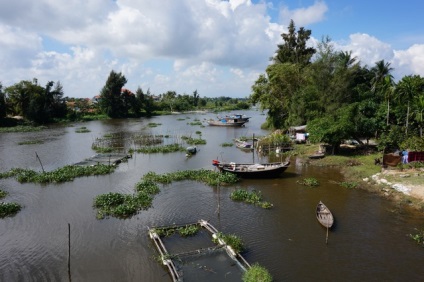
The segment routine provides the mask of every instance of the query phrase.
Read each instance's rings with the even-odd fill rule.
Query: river
[[[23,208],[17,215],[0,219],[0,281],[172,281],[167,271],[155,258],[158,254],[147,233],[147,227],[194,222],[204,218],[225,234],[235,234],[242,239],[247,249],[243,254],[250,264],[258,263],[266,268],[277,281],[422,281],[424,276],[424,250],[408,237],[417,228],[424,228],[423,214],[401,210],[392,203],[369,192],[343,188],[336,183],[344,180],[337,169],[305,165],[300,159],[292,158],[290,167],[280,178],[264,180],[243,180],[232,186],[218,188],[191,181],[175,182],[161,187],[161,192],[155,196],[152,207],[128,219],[107,218],[98,221],[92,200],[98,195],[110,192],[133,193],[135,184],[150,170],[159,173],[202,168],[213,169],[212,159],[241,162],[268,161],[250,153],[243,152],[234,147],[222,147],[221,144],[242,136],[258,136],[268,134],[259,128],[266,116],[257,110],[242,111],[252,117],[245,127],[235,128],[189,125],[192,121],[214,118],[215,114],[186,114],[134,119],[94,121],[74,124],[70,126],[55,125],[39,132],[0,134],[0,172],[16,167],[21,167],[41,171],[41,164],[46,171],[81,161],[95,154],[91,146],[96,139],[110,133],[132,133],[169,135],[171,139],[184,135],[198,138],[198,130],[207,144],[198,146],[199,152],[188,159],[183,152],[164,154],[135,154],[126,162],[120,164],[114,173],[104,176],[78,178],[71,182],[45,185],[33,184],[21,184],[11,179],[0,179],[0,189],[9,193],[2,201],[19,203]],[[264,198],[275,206],[269,210],[229,200],[229,194],[236,189],[260,190]],[[192,269],[201,270],[186,276],[184,281],[223,281],[222,276],[211,268],[201,268],[207,263],[200,258],[192,262]],[[330,231],[326,245],[326,231],[315,219],[315,207],[321,199],[335,215],[335,227]],[[297,182],[307,177],[315,177],[321,185],[312,189]],[[225,281],[240,281],[240,275],[234,265],[225,275]],[[70,227],[71,257],[68,269],[68,223]],[[32,140],[41,141],[37,144],[21,145],[17,143]],[[85,126],[90,132],[77,134],[76,129]],[[157,123],[158,127],[150,127],[148,123]]]

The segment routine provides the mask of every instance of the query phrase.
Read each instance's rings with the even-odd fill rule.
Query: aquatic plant
[[[251,204],[257,205],[263,208],[268,209],[273,207],[274,206],[270,203],[265,201],[262,201],[262,196],[260,191],[253,190],[252,192],[240,189],[237,189],[230,194],[230,198],[234,201],[240,201]]]
[[[0,199],[1,199],[7,196],[8,193],[6,191],[0,190]]]
[[[255,263],[243,274],[242,279],[243,282],[270,282],[274,280],[268,270],[256,263]]]
[[[305,186],[311,186],[309,187],[315,186],[319,186],[319,184],[318,180],[312,177],[308,178],[304,178],[302,181],[298,181],[296,182]]]
[[[197,170],[187,170],[168,173],[162,174],[158,174],[154,172],[149,172],[142,177],[145,180],[149,180],[160,183],[164,184],[168,184],[172,182],[172,181],[191,180],[202,182],[211,186],[215,186],[219,185],[236,183],[239,179],[234,174],[228,173],[222,173],[204,169]]]
[[[21,183],[59,183],[64,182],[71,181],[77,177],[109,174],[115,170],[114,166],[100,164],[93,166],[80,166],[68,165],[49,172],[37,172],[32,170],[19,168],[13,168],[7,172],[3,173],[0,173],[0,178],[16,177],[14,178]]]
[[[26,141],[18,142],[18,145],[27,145],[38,144],[42,144],[45,142],[41,140],[28,140],[30,141]]]
[[[91,132],[90,130],[85,127],[82,127],[78,128],[74,131],[77,133],[86,133]]]
[[[231,247],[235,252],[239,253],[243,251],[244,249],[244,245],[242,239],[238,236],[234,234],[225,234],[221,232],[217,232],[219,233],[216,233],[216,238],[213,238],[213,242],[217,244],[218,242],[219,244],[218,239],[220,239],[226,243],[224,244],[231,246]]]
[[[423,230],[419,230],[416,228],[414,229],[418,232],[415,234],[409,234],[409,237],[415,241],[415,242],[423,247],[424,247],[424,228]]]
[[[6,217],[7,216],[11,216],[15,214],[21,210],[21,206],[19,204],[15,203],[10,203],[0,202],[0,218]]]
[[[179,152],[183,152],[187,149],[178,144],[167,144],[169,145],[157,146],[147,146],[133,150],[134,149],[130,149],[130,152],[145,153],[145,154],[158,153],[164,153]]]
[[[158,185],[154,182],[150,180],[143,180],[137,183],[136,184],[136,191],[139,192],[145,192],[149,194],[156,194],[160,192],[160,189]]]
[[[33,126],[19,125],[21,126],[5,127],[0,127],[0,133],[4,133],[19,132],[37,132],[47,128],[46,126]]]
[[[148,123],[148,127],[156,127],[162,124],[160,123]]]
[[[230,142],[225,142],[219,145],[222,147],[232,147],[234,144]]]
[[[131,216],[137,213],[140,209],[145,209],[151,206],[152,201],[152,197],[148,193],[144,192],[140,192],[134,195],[126,195],[119,193],[108,192],[108,193],[97,196],[94,200],[93,206],[98,209],[97,216],[98,219],[101,219],[107,216],[114,216],[120,218],[126,218]]]
[[[341,186],[345,188],[352,189],[356,188],[359,184],[356,182],[341,182],[340,185]]]
[[[179,234],[183,237],[193,236],[197,234],[200,229],[200,226],[196,224],[190,224],[192,225],[188,225],[178,228],[178,230]]]

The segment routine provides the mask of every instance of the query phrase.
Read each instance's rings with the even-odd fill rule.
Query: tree
[[[110,117],[114,118],[126,116],[127,114],[124,109],[124,102],[121,98],[121,91],[124,85],[126,84],[127,80],[122,73],[116,73],[113,69],[110,73],[105,85],[102,89],[100,93],[100,106],[103,112],[107,114]]]
[[[293,20],[291,20],[288,29],[288,33],[284,33],[281,35],[285,43],[279,45],[274,57],[271,59],[275,63],[288,63],[299,64],[303,66],[309,64],[312,57],[316,51],[313,47],[306,47],[307,42],[310,38],[311,34],[311,30],[306,30],[302,27],[296,32],[295,24]]]
[[[0,119],[3,118],[5,118],[7,113],[6,112],[7,107],[6,106],[6,96],[4,92],[3,91],[3,86],[0,81]]]
[[[267,76],[261,75],[252,87],[253,92],[250,97],[253,104],[260,103],[260,107],[263,109],[268,109],[267,123],[270,128],[281,128],[286,125],[289,117],[289,108],[292,97],[299,88],[302,83],[302,79],[299,73],[298,65],[289,63],[282,64],[274,64],[267,67]]]
[[[392,69],[389,63],[382,60],[375,63],[377,64],[370,71],[375,75],[371,80],[371,90],[375,95],[379,97],[383,97],[387,102],[387,106],[386,125],[389,126],[390,108],[390,98],[394,91],[394,85],[393,77],[391,74]]]
[[[415,103],[416,108],[414,112],[415,114],[415,120],[417,121],[419,128],[420,137],[423,137],[423,133],[424,117],[424,93],[421,93],[421,95],[415,97]]]
[[[410,103],[414,97],[424,93],[424,80],[420,76],[416,75],[412,76],[410,75],[402,78],[398,83],[396,90],[397,96],[398,94],[398,99],[400,103],[406,103],[407,113],[406,112],[405,130],[405,134],[408,134],[409,121],[410,109]]]

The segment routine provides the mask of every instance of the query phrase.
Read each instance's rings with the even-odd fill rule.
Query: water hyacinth
[[[80,166],[68,165],[49,172],[38,172],[28,169],[14,168],[4,173],[0,173],[0,178],[15,177],[18,182],[23,183],[60,183],[74,180],[77,177],[101,175],[109,174],[115,170],[114,166],[100,164],[95,166]]]
[[[3,218],[7,216],[11,216],[15,214],[21,210],[21,206],[19,204],[15,203],[10,203],[0,202],[0,218]]]
[[[259,206],[263,208],[268,209],[272,208],[274,206],[270,203],[265,201],[262,201],[262,195],[260,191],[255,191],[255,190],[251,192],[245,190],[239,189],[234,191],[230,194],[230,198],[234,201],[241,201],[249,204],[253,204]]]
[[[213,186],[236,183],[239,179],[234,175],[229,173],[225,173],[215,172],[211,170],[202,169],[198,170],[187,170],[168,173],[162,174],[157,174],[154,172],[150,172],[144,175],[143,178],[145,180],[150,180],[158,183],[167,184],[171,183],[172,181],[191,180],[202,182],[208,185]]]

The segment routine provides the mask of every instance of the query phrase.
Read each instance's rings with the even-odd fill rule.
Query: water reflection
[[[278,179],[256,180],[244,180],[231,187],[210,187],[198,182],[183,181],[161,186],[161,192],[155,197],[152,208],[126,220],[112,218],[97,220],[91,203],[97,195],[109,192],[133,193],[135,185],[145,173],[152,171],[162,173],[179,170],[204,168],[213,169],[211,159],[245,162],[260,161],[259,156],[242,152],[234,147],[221,147],[220,144],[241,136],[262,135],[267,133],[259,128],[266,117],[252,110],[245,114],[254,117],[242,128],[201,127],[189,125],[190,121],[214,118],[215,114],[189,114],[128,120],[96,121],[76,124],[72,127],[54,126],[45,131],[28,133],[0,133],[0,170],[5,171],[14,167],[23,167],[42,171],[34,153],[39,155],[45,169],[49,170],[81,161],[93,155],[91,145],[95,139],[110,133],[133,133],[196,136],[196,131],[201,131],[202,138],[207,140],[207,145],[200,145],[198,154],[187,159],[184,152],[179,153],[150,155],[136,154],[126,163],[122,163],[112,175],[79,178],[71,182],[55,185],[20,184],[11,179],[0,179],[0,189],[7,191],[6,202],[17,202],[24,207],[15,217],[0,219],[0,281],[62,281],[68,279],[67,258],[68,222],[71,226],[71,272],[73,281],[170,281],[167,271],[153,258],[158,255],[147,235],[147,227],[192,222],[202,219],[208,220],[222,232],[240,235],[248,249],[244,256],[251,263],[258,262],[269,270],[277,281],[309,281],[318,278],[333,281],[420,281],[424,274],[424,253],[407,235],[424,226],[424,220],[421,215],[393,213],[394,208],[387,201],[367,192],[342,188],[336,183],[343,178],[335,169],[306,166],[300,160],[292,159],[290,168]],[[265,200],[274,204],[274,209],[266,210],[248,204],[232,202],[228,196],[236,189],[260,190]],[[334,230],[330,232],[328,244],[325,243],[326,232],[315,219],[315,205],[322,199],[334,213],[336,222]],[[322,185],[316,188],[304,187],[296,182],[305,177],[316,177]],[[41,144],[17,145],[24,140],[44,140]],[[84,125],[90,133],[76,133],[75,129]],[[152,128],[149,123],[162,124]]]

